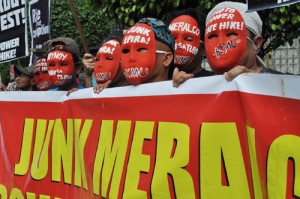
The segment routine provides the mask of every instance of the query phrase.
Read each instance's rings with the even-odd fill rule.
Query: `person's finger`
[[[174,87],[178,87],[179,83],[180,84],[179,80],[180,76],[179,72],[180,73],[179,69],[176,67],[173,72],[172,80],[173,84]]]
[[[105,83],[105,87],[103,88],[108,88],[111,82],[111,80],[109,80]]]
[[[171,77],[174,77],[180,72],[178,68],[176,66],[175,69],[173,71],[173,76]]]
[[[241,65],[237,66],[233,68],[227,72],[224,73],[224,76],[227,81],[231,81],[239,75],[243,73],[253,72],[255,72],[251,70],[244,66],[239,66]]]
[[[175,75],[174,73],[173,80],[173,86],[177,88],[177,86],[178,88],[180,84],[189,79],[195,76],[193,74],[189,74],[183,71],[181,71],[179,72]]]
[[[99,84],[95,86],[94,85],[93,90],[95,94],[99,94],[100,92],[100,90],[101,84]]]
[[[73,88],[68,91],[67,92],[66,96],[68,96],[72,93],[78,90],[78,88]]]
[[[182,83],[187,80],[194,77],[194,76],[195,75],[186,73],[184,74],[183,74],[180,80],[181,80],[181,84]]]

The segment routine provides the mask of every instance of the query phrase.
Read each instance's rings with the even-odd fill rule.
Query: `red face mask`
[[[216,13],[210,18],[206,27],[205,38],[205,49],[208,62],[214,72],[221,74],[228,71],[234,67],[240,64],[244,56],[246,49],[246,27],[243,19],[241,15],[237,10],[230,8],[224,8]]]
[[[57,86],[60,86],[68,84],[73,78],[74,74],[74,64],[72,56],[73,55],[69,52],[58,50],[53,50],[48,53],[47,58],[47,66],[49,75],[52,82],[54,84]]]
[[[179,66],[180,67],[184,67],[189,65],[195,57],[199,49],[200,45],[200,31],[198,22],[192,17],[187,15],[183,15],[176,18],[170,23],[169,27],[175,39],[175,46],[174,61],[175,65]]]
[[[50,79],[50,77],[48,73],[47,64],[47,60],[44,58],[40,58],[42,59],[38,59],[34,65],[33,74],[34,74],[33,79],[37,88],[42,91],[44,91],[50,89],[52,86],[53,85]]]
[[[96,80],[98,84],[103,83],[104,83],[109,80],[113,80],[117,73],[120,61],[121,55],[121,49],[120,44],[117,40],[113,39],[112,39],[103,44],[100,48],[96,56],[96,60],[94,70],[94,75]]]
[[[121,46],[122,53],[121,54],[121,59],[122,65],[121,63],[122,70],[128,82],[134,85],[140,84],[149,78],[153,70],[155,64],[156,58],[156,46],[154,33],[150,26],[140,23],[142,24],[137,24],[130,28],[126,33],[123,38]]]

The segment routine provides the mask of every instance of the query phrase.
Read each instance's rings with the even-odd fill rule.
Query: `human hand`
[[[254,70],[248,69],[248,68],[244,66],[239,65],[224,73],[224,76],[227,81],[231,81],[239,75],[243,73],[255,72]]]
[[[89,74],[87,75],[92,75],[95,63],[95,58],[92,54],[86,53],[85,53],[83,57],[82,62],[84,66],[84,69],[85,73]]]
[[[110,85],[111,81],[112,80],[108,80],[108,81],[102,84],[99,84],[93,87],[93,90],[95,94],[99,94],[99,93]]]
[[[0,91],[6,91],[7,89],[5,85],[1,83],[0,84]]]
[[[77,88],[73,88],[68,91],[67,92],[66,96],[68,96],[72,93],[80,89]]]
[[[177,88],[177,86],[178,88],[180,84],[189,79],[194,77],[194,75],[193,74],[189,74],[183,71],[178,71],[180,70],[176,67],[173,72],[173,78],[172,76],[173,86]]]

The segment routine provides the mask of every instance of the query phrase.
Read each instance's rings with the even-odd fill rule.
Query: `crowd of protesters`
[[[94,92],[99,93],[106,88],[132,85],[136,86],[140,84],[163,81],[173,79],[173,87],[179,87],[181,83],[191,78],[195,78],[223,74],[226,80],[230,81],[240,74],[247,72],[281,74],[280,72],[267,68],[261,58],[257,55],[262,45],[263,40],[262,29],[262,21],[257,12],[247,12],[247,4],[226,1],[218,4],[210,11],[206,17],[202,15],[200,11],[192,8],[171,12],[163,23],[163,20],[148,17],[140,19],[136,24],[128,28],[124,35],[110,35],[105,38],[95,57],[91,54],[85,53],[81,61],[79,46],[73,39],[61,37],[56,38],[45,43],[41,49],[32,50],[39,58],[34,64],[28,67],[15,66],[16,80],[7,87],[0,84],[0,90],[45,91],[68,91],[67,95],[85,87],[94,87]],[[205,55],[212,70],[207,70],[202,67],[202,60]],[[85,86],[81,85],[77,75],[82,71],[83,66]]]

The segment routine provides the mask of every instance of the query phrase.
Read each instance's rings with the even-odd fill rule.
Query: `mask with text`
[[[46,58],[40,58],[35,62],[33,72],[33,79],[38,90],[43,91],[50,89],[52,86],[53,85],[50,79],[50,77],[48,73],[47,65],[47,61]]]
[[[174,64],[180,67],[184,67],[189,65],[193,60],[198,52],[200,45],[200,30],[198,22],[192,17],[187,15],[183,15],[176,18],[170,23],[169,27],[175,39],[175,47],[174,60]]]
[[[243,59],[246,49],[246,39],[247,35],[245,23],[241,15],[237,10],[230,8],[224,8],[219,11],[212,16],[209,20],[206,26],[205,37],[205,49],[208,62],[213,71],[218,74],[222,74],[228,71],[234,67],[240,64]]]
[[[122,70],[128,82],[134,85],[140,84],[147,80],[150,76],[154,68],[156,59],[156,46],[154,33],[150,26],[141,23],[133,26],[127,31],[123,38],[121,46],[122,53],[121,54],[121,63]]]
[[[74,64],[72,54],[69,52],[58,50],[53,50],[48,53],[47,58],[47,66],[49,75],[51,80],[54,85],[58,86],[62,86],[68,84],[73,79],[74,71]]]
[[[113,80],[117,73],[120,61],[121,55],[121,47],[119,42],[115,39],[111,39],[102,45],[97,53],[96,58],[96,60],[94,70],[94,76],[98,84],[107,82],[109,80]]]

